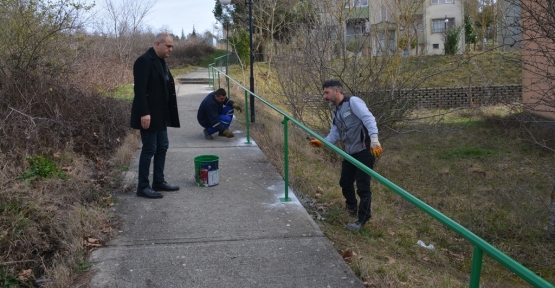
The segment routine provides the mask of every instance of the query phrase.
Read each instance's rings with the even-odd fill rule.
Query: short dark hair
[[[222,88],[219,89],[215,91],[215,95],[224,96],[226,96],[226,91]]]
[[[337,80],[333,79],[329,79],[329,80],[324,81],[323,85],[323,89],[326,88],[330,87],[337,88],[342,92],[342,87],[343,89],[341,82]]]

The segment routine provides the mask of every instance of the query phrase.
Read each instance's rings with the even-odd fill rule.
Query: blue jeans
[[[164,181],[164,172],[166,153],[168,149],[169,145],[167,130],[159,131],[150,131],[142,129],[140,131],[141,134],[142,146],[139,163],[138,188],[145,188],[149,186],[149,171],[152,157],[154,157],[153,164],[153,183],[159,183]]]
[[[341,178],[339,183],[342,188],[342,192],[346,202],[347,209],[354,211],[357,211],[357,200],[356,195],[358,194],[360,201],[358,208],[358,220],[365,223],[371,218],[371,196],[370,183],[371,177],[363,171],[358,168],[347,160],[343,160],[342,165]],[[368,148],[351,156],[371,169],[373,169],[374,159],[373,155],[370,152]],[[357,187],[356,193],[355,195],[354,181]]]
[[[222,112],[219,116],[220,125],[224,127],[226,129],[228,129],[232,121],[234,113],[234,109],[230,106],[225,106],[222,111]],[[212,127],[205,127],[210,134],[213,134],[220,131]]]

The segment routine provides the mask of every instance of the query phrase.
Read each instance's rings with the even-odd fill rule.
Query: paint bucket
[[[219,157],[215,155],[201,155],[194,158],[195,172],[195,178],[196,182],[199,187],[209,187],[214,186],[219,184],[219,172],[218,168],[219,164]]]

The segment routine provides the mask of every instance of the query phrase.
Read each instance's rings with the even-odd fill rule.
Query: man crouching
[[[212,134],[218,132],[218,136],[224,136],[228,138],[234,137],[234,134],[229,129],[229,127],[233,118],[234,110],[235,109],[242,113],[241,107],[233,101],[226,97],[226,91],[221,88],[213,92],[209,93],[201,103],[198,110],[197,117],[198,122],[204,129],[205,140],[213,140]]]

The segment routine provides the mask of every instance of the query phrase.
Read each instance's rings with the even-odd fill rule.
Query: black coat
[[[165,81],[162,62],[151,47],[147,52],[139,57],[135,62],[133,67],[134,81],[134,98],[132,106],[130,126],[135,129],[141,129],[141,117],[147,115],[151,115],[151,121],[148,130],[152,131],[159,130],[166,130],[167,127],[180,127],[174,79],[168,68],[169,81]]]
[[[215,98],[215,92],[210,92],[204,99],[201,103],[198,110],[197,115],[197,119],[200,125],[205,128],[209,127],[213,127],[220,132],[226,129],[221,125],[216,125],[220,123],[219,116],[222,112],[224,106],[233,106],[234,102],[228,98],[222,103],[217,102]]]

